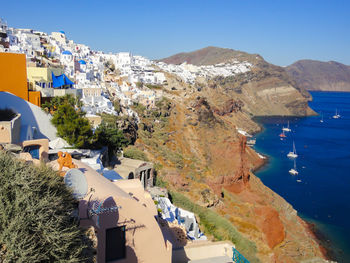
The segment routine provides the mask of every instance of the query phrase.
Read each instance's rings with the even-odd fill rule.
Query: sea
[[[263,131],[257,135],[255,149],[268,157],[268,163],[255,174],[264,182],[264,184],[279,194],[293,206],[298,212],[299,216],[309,222],[314,224],[317,231],[330,249],[338,262],[350,262],[350,93],[340,92],[310,92],[314,100],[308,104],[319,115],[299,118],[293,117],[271,117],[257,119],[263,127]],[[295,160],[298,175],[289,175],[289,170],[294,167],[294,161],[286,156],[292,150],[294,141],[298,156]],[[279,136],[282,131],[282,127],[288,127],[288,120],[291,132],[285,132],[287,137],[282,140]],[[336,109],[341,118],[333,119]]]

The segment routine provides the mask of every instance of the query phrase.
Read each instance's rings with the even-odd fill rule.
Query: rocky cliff
[[[285,200],[265,186],[252,172],[264,163],[264,159],[246,144],[246,138],[237,132],[237,127],[253,132],[259,131],[260,127],[251,119],[255,115],[306,115],[313,112],[307,105],[309,98],[308,93],[295,87],[283,69],[267,63],[259,56],[254,59],[250,62],[255,64],[252,71],[226,78],[200,79],[194,84],[186,84],[177,76],[166,73],[168,85],[162,86],[164,98],[157,103],[157,109],[148,110],[137,109],[142,123],[138,132],[139,137],[135,145],[147,154],[149,159],[154,161],[158,171],[158,181],[172,190],[182,194],[196,204],[206,208],[217,215],[217,220],[201,222],[202,226],[210,224],[209,230],[220,229],[219,225],[228,222],[234,228],[213,234],[213,238],[229,238],[234,241],[238,249],[252,262],[323,262],[324,256],[318,242],[309,231],[304,221],[299,218],[296,211]]]
[[[230,63],[231,61],[248,62],[253,66],[250,71],[232,76],[226,77],[216,77],[210,80],[198,77],[196,87],[204,96],[216,101],[214,104],[224,102],[230,98],[234,98],[242,102],[243,111],[253,116],[262,116],[281,115],[292,116],[290,115],[303,116],[315,113],[308,107],[308,102],[311,98],[310,94],[303,88],[298,85],[286,72],[284,68],[267,63],[260,55],[247,53],[230,49],[226,49],[214,47],[208,47],[192,52],[186,53],[182,53],[160,60],[167,63],[181,64],[185,62],[197,65],[212,65],[220,63]]]
[[[287,67],[286,69],[290,77],[295,80],[298,85],[308,90],[335,91],[350,91],[350,66],[345,65],[337,62],[332,61],[328,62],[324,62],[311,60],[300,60]]]

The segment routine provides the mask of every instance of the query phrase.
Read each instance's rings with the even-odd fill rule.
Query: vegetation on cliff
[[[193,202],[182,194],[178,192],[174,191],[169,192],[172,202],[177,206],[195,213],[198,218],[199,216],[199,223],[202,230],[207,235],[211,235],[217,240],[229,240],[235,244],[236,248],[252,263],[259,262],[258,258],[256,257],[257,249],[255,244],[251,241],[241,235],[232,223],[212,210],[198,205]]]
[[[265,98],[266,90],[272,93],[275,103],[271,103],[277,112],[288,103],[294,100],[293,94],[297,94],[299,100],[306,101],[294,87],[281,86],[283,93],[280,98],[273,87],[274,83],[285,83],[277,77],[268,78],[268,82],[261,74],[262,79],[250,80],[242,86],[243,90],[242,95],[233,90],[229,78],[227,83],[216,82],[217,87],[211,87],[208,82],[201,84],[202,89],[197,89],[195,85],[189,85],[171,77],[164,89],[176,88],[177,93],[164,92],[165,99],[154,109],[149,109],[137,104],[135,108],[140,118],[138,137],[134,147],[145,152],[148,158],[156,164],[157,185],[168,189],[172,195],[174,204],[195,213],[204,233],[215,240],[231,240],[240,252],[252,262],[298,262],[302,260],[320,257],[318,245],[305,231],[304,227],[285,201],[269,192],[250,172],[257,166],[262,164],[262,160],[251,148],[247,147],[245,139],[237,133],[237,127],[247,130],[257,128],[246,110],[253,106],[252,101],[257,102],[255,87],[264,95],[254,110],[259,110],[260,105],[271,98]],[[287,108],[285,114],[292,114]],[[259,73],[253,77],[260,78]],[[241,74],[242,82],[245,76]]]
[[[93,258],[93,251],[92,244],[82,229],[78,227],[77,214],[78,203],[73,198],[72,194],[64,184],[62,178],[57,175],[54,171],[44,166],[40,167],[35,167],[24,162],[16,159],[3,151],[0,151],[0,262],[92,262]]]
[[[102,117],[102,123],[94,132],[89,121],[85,116],[85,113],[81,110],[82,104],[78,99],[70,95],[67,95],[62,97],[55,97],[49,102],[43,104],[42,108],[53,115],[52,122],[57,129],[57,135],[65,139],[70,144],[78,148],[83,148],[98,149],[107,146],[109,151],[110,156],[116,154],[121,148],[130,144],[130,140],[125,137],[123,131],[117,128],[116,116],[105,114]]]

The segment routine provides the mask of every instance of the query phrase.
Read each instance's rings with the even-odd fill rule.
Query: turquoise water
[[[333,250],[339,262],[350,262],[350,93],[320,92],[312,92],[313,100],[310,104],[311,108],[323,115],[324,122],[320,123],[321,117],[316,116],[301,118],[267,118],[258,120],[265,127],[264,131],[258,134],[255,149],[260,152],[269,156],[269,162],[264,168],[257,172],[257,176],[269,187],[286,199],[298,212],[301,217],[316,224],[317,229],[325,236]],[[289,169],[293,168],[294,163],[286,156],[293,146],[293,141],[295,142],[297,154],[296,164],[299,175],[293,176],[288,173]],[[278,136],[281,132],[282,126],[286,126],[289,119],[291,131],[286,133],[287,138],[283,140]],[[332,118],[337,108],[342,118],[336,119]]]

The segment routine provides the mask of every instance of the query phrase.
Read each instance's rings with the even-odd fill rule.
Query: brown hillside
[[[168,85],[162,87],[165,99],[157,103],[158,108],[154,110],[138,109],[141,122],[136,147],[145,152],[158,168],[158,177],[170,190],[180,193],[188,198],[194,203],[216,214],[218,219],[210,224],[229,222],[239,234],[234,234],[232,229],[221,232],[219,238],[225,239],[236,235],[234,242],[238,250],[244,254],[250,262],[299,262],[306,261],[323,262],[323,255],[317,240],[311,235],[304,221],[299,218],[296,211],[282,198],[266,187],[262,183],[253,173],[254,169],[263,164],[263,159],[251,148],[246,145],[246,139],[237,132],[237,127],[253,132],[259,131],[259,127],[251,118],[255,115],[308,115],[311,111],[307,105],[307,99],[292,84],[281,68],[268,64],[262,64],[251,72],[227,78],[218,78],[208,81],[202,80],[193,85],[184,83],[180,78],[171,74],[166,74]],[[203,224],[202,229],[207,230]],[[220,224],[215,227],[220,229]]]
[[[185,62],[189,64],[198,65],[212,65],[229,62],[234,59],[240,61],[246,61],[255,63],[257,59],[258,60],[263,60],[260,56],[256,54],[249,54],[241,51],[237,51],[232,49],[213,47],[208,47],[191,52],[184,53],[179,53],[174,55],[167,58],[160,59],[160,61],[170,64],[181,64]]]
[[[297,83],[297,84],[305,89],[310,90],[335,91],[350,91],[350,66],[345,65],[337,62],[332,61],[328,62],[324,62],[311,60],[300,60],[289,66],[286,69],[288,73]]]

